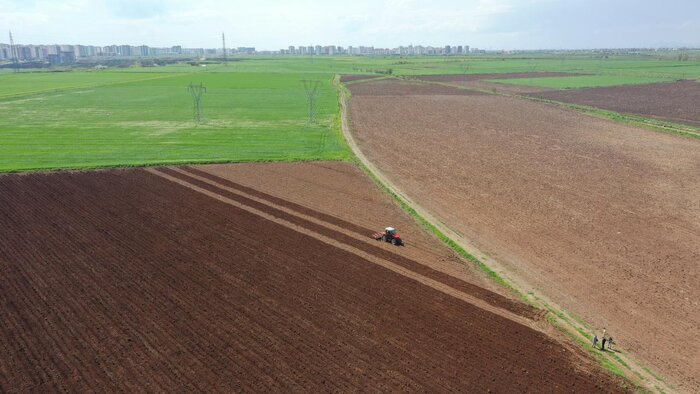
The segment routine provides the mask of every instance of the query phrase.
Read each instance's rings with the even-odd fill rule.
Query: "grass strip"
[[[194,165],[219,164],[252,163],[296,162],[335,161],[349,161],[345,155],[339,155],[336,157],[331,156],[319,158],[300,156],[291,156],[275,158],[270,158],[250,159],[246,158],[240,159],[223,159],[219,160],[213,159],[207,159],[201,160],[195,159],[165,160],[149,161],[134,163],[119,163],[99,165],[89,164],[68,166],[44,167],[13,169],[0,169],[0,175],[4,174],[19,173],[46,172],[75,171],[98,170],[150,167],[193,164]]]
[[[593,107],[576,104],[562,102],[530,96],[518,95],[517,97],[524,98],[533,101],[550,104],[580,112],[596,117],[651,130],[654,131],[696,139],[700,139],[700,130],[691,126],[682,125],[670,122],[666,122],[650,118],[634,115],[615,112]]]

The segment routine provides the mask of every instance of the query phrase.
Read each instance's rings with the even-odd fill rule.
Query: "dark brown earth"
[[[680,81],[680,82],[637,85],[556,91],[532,94],[532,96],[563,102],[589,106],[617,112],[651,117],[667,121],[700,127],[700,83],[693,81]]]
[[[605,326],[621,348],[668,377],[688,392],[700,387],[700,285],[700,141],[639,129],[520,99],[489,95],[475,96],[425,95],[382,96],[353,95],[349,107],[351,128],[364,153],[411,198],[509,268],[516,275],[601,331]]]
[[[330,391],[463,391],[574,392],[620,391],[616,382],[596,369],[588,357],[534,328],[481,308],[374,262],[374,258],[404,261],[391,245],[334,235],[330,228],[346,227],[347,235],[367,230],[371,221],[354,222],[313,205],[313,201],[330,200],[320,206],[346,201],[350,207],[373,203],[392,206],[351,164],[321,163],[312,171],[340,188],[307,200],[303,193],[294,200],[270,193],[275,182],[293,185],[300,169],[315,167],[311,164],[268,167],[248,165],[240,171],[234,166],[0,176],[0,270],[3,279],[0,294],[3,323],[0,327],[0,391]],[[358,240],[377,249],[364,248],[371,261],[353,252]],[[476,297],[490,293],[464,282],[464,289]],[[493,295],[485,301],[498,306],[502,299]],[[430,255],[434,246],[428,244],[422,253]],[[309,190],[303,182],[296,189]]]

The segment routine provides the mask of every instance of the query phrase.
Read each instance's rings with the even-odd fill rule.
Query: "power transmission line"
[[[201,82],[198,86],[192,83],[188,87],[188,91],[191,95],[193,100],[194,120],[195,123],[201,123],[203,119],[202,114],[201,100],[204,93],[206,93],[206,86],[205,88]]]
[[[317,100],[318,90],[321,84],[321,81],[315,80],[302,80],[308,103],[308,121],[311,125],[317,123],[316,114],[317,116]]]

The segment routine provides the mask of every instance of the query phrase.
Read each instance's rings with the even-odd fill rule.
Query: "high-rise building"
[[[120,45],[117,49],[117,54],[123,56],[132,56],[132,51],[131,46],[127,45]]]

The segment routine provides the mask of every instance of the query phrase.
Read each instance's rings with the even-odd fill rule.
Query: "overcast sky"
[[[17,44],[80,44],[95,45],[122,44],[160,46],[219,47],[221,33],[226,32],[227,46],[254,46],[260,49],[277,49],[293,45],[370,45],[382,47],[405,45],[467,45],[487,49],[587,48],[618,47],[700,46],[700,0],[410,0],[113,0],[64,0],[58,1],[0,0],[0,42],[8,42],[7,31],[12,30]]]

